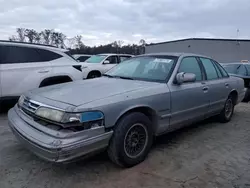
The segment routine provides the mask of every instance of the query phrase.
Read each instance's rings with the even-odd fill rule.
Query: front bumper
[[[48,161],[55,162],[68,162],[72,160],[99,150],[104,149],[108,146],[111,137],[114,131],[105,132],[104,127],[77,132],[72,132],[68,133],[56,131],[43,126],[32,120],[33,119],[26,115],[16,106],[8,112],[9,125],[11,129],[14,134],[23,145],[35,154],[40,157]]]

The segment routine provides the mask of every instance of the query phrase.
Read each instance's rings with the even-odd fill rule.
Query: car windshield
[[[85,61],[85,62],[90,63],[99,63],[103,61],[107,56],[105,55],[94,55],[92,56]]]
[[[165,82],[165,81],[170,75],[173,67],[178,58],[179,57],[173,56],[142,56],[138,57],[134,57],[124,61],[113,68],[104,74],[104,76],[114,77],[118,77],[122,78],[139,80],[152,81]]]

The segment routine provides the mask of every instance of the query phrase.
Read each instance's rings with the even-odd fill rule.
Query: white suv
[[[29,90],[40,87],[61,83],[77,80],[82,80],[81,64],[72,57],[67,50],[62,49],[50,46],[26,43],[5,41],[0,41],[0,99],[16,97]]]
[[[97,55],[93,55],[82,63],[80,64],[84,65],[82,67],[83,77],[84,79],[88,79],[98,77],[102,76],[100,75],[106,72],[121,62],[128,58],[132,57],[132,55],[126,54],[99,54]]]

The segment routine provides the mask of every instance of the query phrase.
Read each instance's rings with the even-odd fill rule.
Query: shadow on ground
[[[0,101],[0,114],[3,114],[8,112],[8,110],[12,108],[17,102],[17,100],[8,100],[6,101]]]

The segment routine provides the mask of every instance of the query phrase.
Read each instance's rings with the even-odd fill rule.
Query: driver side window
[[[183,57],[181,64],[180,64],[178,72],[192,73],[196,75],[196,81],[201,81],[202,79],[202,74],[201,69],[197,60],[195,57],[185,57],[184,59]]]
[[[116,56],[109,56],[106,60],[110,61],[109,62],[109,64],[118,64],[118,57]]]

